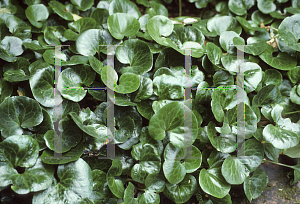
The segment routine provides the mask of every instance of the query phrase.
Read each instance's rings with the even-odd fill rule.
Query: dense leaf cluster
[[[259,197],[267,185],[268,177],[262,169],[258,168],[263,161],[277,163],[280,153],[296,159],[300,157],[300,0],[233,0],[225,1],[203,0],[190,0],[199,10],[200,16],[170,18],[165,5],[173,1],[123,0],[61,0],[57,1],[43,0],[0,0],[0,132],[0,191],[10,193],[0,198],[3,203],[9,203],[10,194],[31,194],[33,199],[28,202],[35,204],[94,203],[156,204],[165,202],[186,203],[195,194],[201,203],[232,203],[230,192],[232,185],[242,185],[249,202]],[[61,87],[107,87],[115,91],[114,101],[115,119],[114,141],[116,158],[98,159],[99,155],[105,158],[107,151],[107,91],[96,89],[61,89],[63,111],[59,125],[62,136],[58,137],[54,127],[55,117],[54,99],[55,51],[54,45],[64,45],[60,56],[62,71],[56,80],[61,81]],[[244,156],[236,156],[237,116],[237,89],[230,90],[222,87],[234,87],[236,83],[238,50],[244,51],[245,58],[244,90],[240,90],[245,99],[244,111],[245,131]],[[115,50],[115,68],[107,66],[107,49],[104,45],[120,45]],[[186,75],[184,58],[187,48],[192,50],[191,77]],[[192,98],[187,100],[185,94],[186,78],[191,79],[191,85],[198,89],[192,91]],[[296,166],[288,166],[294,170],[291,186],[300,180],[300,160]],[[186,115],[191,115],[191,128],[185,128]],[[115,80],[114,87],[106,82],[109,77]],[[57,143],[61,144],[61,152],[54,152]],[[191,147],[192,157],[186,153],[185,147]],[[187,132],[191,140],[184,140]],[[142,14],[140,8],[146,8]],[[249,45],[243,49],[240,45]],[[206,89],[213,86],[218,89]],[[54,155],[61,154],[62,158]],[[192,109],[188,104],[192,102]]]

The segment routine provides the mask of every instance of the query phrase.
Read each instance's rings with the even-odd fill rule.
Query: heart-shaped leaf
[[[42,110],[37,101],[27,97],[23,96],[13,96],[5,99],[0,105],[0,127],[2,136],[6,138],[12,135],[21,135],[26,128],[33,127],[39,125],[43,121],[43,117]]]
[[[92,172],[89,166],[83,159],[79,158],[78,160],[67,164],[59,165],[57,171],[57,175],[59,179],[59,183],[55,180],[49,188],[34,195],[32,202],[34,204],[59,203],[72,203],[80,201],[83,198],[87,198],[91,195],[93,187],[93,183]]]

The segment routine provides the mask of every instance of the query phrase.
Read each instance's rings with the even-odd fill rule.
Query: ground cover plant
[[[296,165],[289,165],[278,162],[279,155],[284,155],[296,159],[300,157],[300,0],[233,0],[225,1],[201,0],[179,1],[178,16],[170,17],[167,7],[175,2],[171,0],[135,0],[108,0],[104,1],[84,0],[62,0],[58,1],[42,0],[0,0],[0,79],[0,203],[62,204],[67,203],[119,203],[130,204],[187,203],[198,202],[202,204],[232,203],[231,189],[237,185],[250,202],[260,196],[270,181],[263,169],[258,168],[264,161],[288,167],[292,170],[290,185],[296,184],[300,179],[300,159]],[[115,158],[102,158],[107,156],[107,90],[96,87],[107,87],[115,91],[114,100],[115,126],[114,130]],[[62,98],[62,111],[58,129],[55,129],[56,114],[54,95],[55,81],[61,81],[61,87],[74,87],[70,89],[60,89]],[[236,154],[236,137],[241,126],[245,128],[244,157]],[[243,90],[237,90],[238,64],[240,52],[244,53]],[[244,99],[242,124],[238,122],[237,91]],[[114,54],[114,69],[109,65],[106,45],[117,45]],[[181,16],[183,4],[194,4],[196,11],[188,16]],[[187,50],[191,50],[191,76],[185,71]],[[191,98],[185,94],[187,77],[191,80],[192,91]],[[62,73],[55,77],[55,65],[58,58],[61,62]],[[55,57],[55,45],[69,45],[61,47],[61,56]],[[107,80],[114,77],[115,85],[111,86]],[[190,148],[193,156],[187,155],[185,148]],[[58,143],[62,145],[59,152],[54,152]],[[190,121],[190,127],[186,127],[186,120]],[[62,136],[57,138],[57,132],[61,132]],[[59,153],[63,158],[54,156]]]

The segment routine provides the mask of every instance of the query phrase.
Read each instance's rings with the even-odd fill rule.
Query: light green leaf
[[[141,16],[141,14],[137,6],[137,5],[132,2],[128,0],[114,0],[110,3],[109,8],[109,14],[110,16],[116,13],[124,13],[132,16],[137,19]]]
[[[75,5],[77,9],[81,11],[85,11],[89,9],[93,6],[94,2],[94,0],[71,0],[71,3]]]
[[[130,67],[125,67],[122,69],[122,73],[130,72],[133,73],[141,75],[145,74],[145,73],[150,71],[153,65],[153,55],[151,52],[149,47],[144,41],[136,39],[129,39],[124,42],[123,46],[116,48],[116,56],[119,61],[124,64],[129,64]]]
[[[278,28],[278,33],[280,37],[280,39],[284,41],[289,47],[297,51],[300,51],[300,45],[299,41],[300,37],[300,27],[299,29],[300,24],[299,19],[300,21],[300,14],[297,14],[290,17],[286,17],[281,23]]]
[[[42,22],[47,20],[49,16],[49,13],[47,7],[43,4],[36,4],[34,5],[28,6],[26,10],[25,11],[26,16],[32,25],[38,28],[42,28],[43,24]]]
[[[114,87],[107,87],[109,88],[116,91],[118,93],[126,94],[127,93],[131,93],[135,91],[139,88],[140,84],[140,81],[139,76],[133,73],[125,73],[123,74],[122,74],[119,80],[119,85],[117,85]],[[112,67],[108,66],[104,66],[101,72],[101,78],[104,84],[107,85],[107,80],[108,78],[113,79],[113,77],[108,77],[107,74],[110,73],[115,72],[115,71]],[[115,84],[116,83],[118,79],[116,76],[114,79]]]

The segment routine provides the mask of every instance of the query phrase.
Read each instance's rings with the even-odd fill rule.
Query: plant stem
[[[264,159],[265,162],[267,162],[279,165],[283,166],[294,169],[292,167],[284,164],[271,161]]]
[[[179,0],[179,17],[181,17],[182,13],[181,0]]]
[[[296,111],[283,114],[285,115],[294,114],[295,113],[299,113],[300,111],[300,110],[298,111]]]

